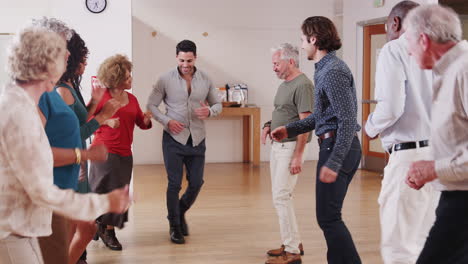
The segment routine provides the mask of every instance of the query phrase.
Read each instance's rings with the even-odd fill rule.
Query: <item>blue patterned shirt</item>
[[[349,150],[354,136],[361,128],[357,121],[357,104],[356,91],[352,73],[344,62],[336,56],[336,52],[332,51],[315,64],[315,73],[314,77],[315,85],[315,99],[314,112],[306,118],[286,125],[288,137],[293,137],[299,134],[305,133],[315,129],[315,133],[317,136],[333,130],[336,131],[336,135],[335,144],[331,155],[324,165],[334,171],[338,173]]]

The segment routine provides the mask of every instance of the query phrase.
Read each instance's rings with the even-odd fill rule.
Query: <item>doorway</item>
[[[374,100],[375,96],[374,90],[375,86],[375,72],[377,60],[380,51],[386,42],[385,24],[375,24],[373,25],[368,25],[363,27],[363,78],[362,82],[363,86],[362,95],[362,121],[363,127],[367,120],[369,114],[374,111],[377,102]],[[382,172],[386,164],[388,158],[379,138],[371,140],[362,128],[362,147],[363,151],[362,164],[362,168],[368,170]]]

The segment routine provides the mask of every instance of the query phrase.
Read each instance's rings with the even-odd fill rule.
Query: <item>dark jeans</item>
[[[175,140],[166,132],[164,132],[162,145],[165,165],[168,178],[167,197],[168,219],[171,225],[180,225],[180,216],[186,212],[192,205],[195,201],[199,193],[204,182],[203,178],[205,158],[205,152],[206,148],[204,139],[199,145],[192,147],[192,139],[190,137],[186,145],[181,144]],[[184,164],[186,169],[186,177],[188,182],[188,186],[185,192],[179,200],[179,193],[181,188]]]
[[[417,261],[417,264],[437,264],[441,263],[446,264],[463,264],[468,263],[468,191],[443,191],[440,197],[439,204],[436,210],[436,219],[434,224],[430,231],[423,249]]]
[[[327,257],[328,263],[335,264],[351,264],[362,263],[354,244],[352,237],[343,221],[341,212],[344,200],[350,183],[359,165],[361,157],[361,148],[359,140],[355,135],[350,149],[346,157],[334,183],[324,183],[319,180],[320,169],[322,168],[332,153],[335,142],[334,137],[323,140],[320,145],[319,162],[318,160],[316,179],[316,215],[318,223],[324,234],[328,248]]]

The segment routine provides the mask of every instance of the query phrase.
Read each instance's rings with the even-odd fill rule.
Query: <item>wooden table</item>
[[[254,166],[259,166],[260,162],[260,118],[261,116],[259,107],[223,107],[223,112],[216,118],[231,117],[242,117],[243,121],[243,162],[247,163],[251,161]],[[251,156],[251,152],[253,152],[253,156]]]

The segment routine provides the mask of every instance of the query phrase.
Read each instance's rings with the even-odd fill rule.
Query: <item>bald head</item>
[[[420,5],[416,2],[410,1],[401,1],[393,7],[388,17],[386,25],[387,27],[387,42],[398,38],[404,33],[403,26],[403,22],[407,15],[409,11]]]

